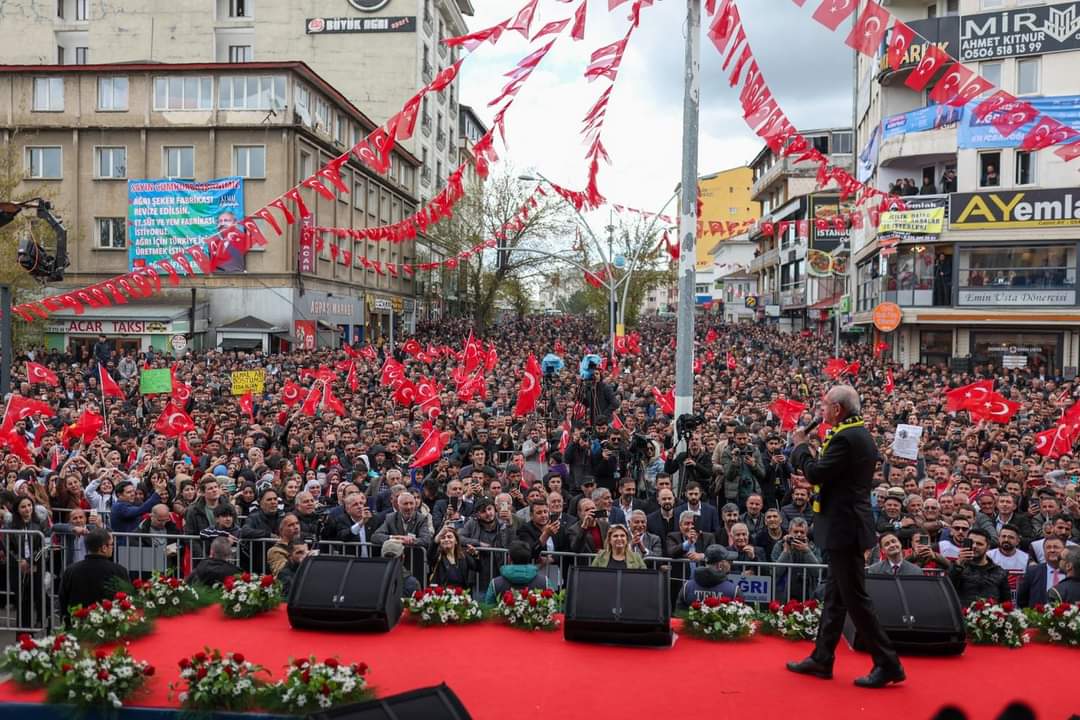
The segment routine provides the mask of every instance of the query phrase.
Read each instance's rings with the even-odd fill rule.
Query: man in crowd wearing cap
[[[902,487],[891,487],[887,492],[882,509],[882,513],[877,522],[877,533],[893,532],[904,543],[909,543],[916,530],[916,523],[914,518],[903,513],[904,502],[906,495]]]
[[[893,532],[884,532],[879,539],[879,546],[883,559],[870,565],[867,569],[867,574],[874,575],[907,576],[919,576],[923,575],[922,569],[916,565],[903,558],[903,546],[898,536]]]
[[[711,544],[705,548],[704,556],[705,566],[696,568],[678,596],[678,608],[687,610],[695,601],[702,602],[711,597],[732,599],[738,597],[738,588],[737,581],[729,577],[732,562],[737,558],[737,554],[717,544]]]

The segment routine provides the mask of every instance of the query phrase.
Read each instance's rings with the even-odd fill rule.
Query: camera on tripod
[[[676,420],[676,431],[678,438],[686,437],[695,431],[699,427],[707,422],[706,417],[702,414],[693,415],[689,413],[685,413]]]
[[[579,375],[582,380],[588,381],[595,380],[596,372],[602,362],[600,356],[594,354],[590,354],[584,356],[579,366]]]

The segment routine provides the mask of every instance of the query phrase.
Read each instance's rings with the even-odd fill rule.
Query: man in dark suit
[[[1028,566],[1019,585],[1017,595],[1017,600],[1020,607],[1027,608],[1050,602],[1049,590],[1057,586],[1066,576],[1059,564],[1065,548],[1063,541],[1059,538],[1051,536],[1045,540],[1043,545],[1046,561]]]
[[[875,442],[860,418],[861,405],[857,392],[848,385],[836,385],[826,394],[822,410],[823,421],[834,427],[819,456],[815,459],[807,446],[805,432],[796,433],[796,449],[791,455],[807,480],[818,489],[819,498],[814,530],[815,542],[826,551],[828,570],[823,611],[814,651],[807,659],[786,664],[790,671],[831,679],[836,646],[840,639],[846,615],[850,614],[856,629],[865,639],[874,664],[869,674],[854,680],[858,687],[877,688],[903,681],[906,676],[891,642],[880,626],[865,585],[864,552],[875,545],[874,523],[870,502],[875,468],[879,457]]]
[[[658,491],[657,496],[659,509],[647,515],[647,531],[661,538],[662,543],[671,532],[675,532],[678,528],[678,516],[675,512],[675,497],[671,489],[663,488]]]
[[[1016,499],[1011,495],[1007,493],[998,496],[996,504],[998,513],[994,523],[999,533],[1003,526],[1007,524],[1015,526],[1020,536],[1020,547],[1027,548],[1030,542],[1036,537],[1030,517],[1025,514],[1017,512]]]
[[[540,557],[542,552],[574,552],[573,545],[575,538],[568,527],[557,520],[550,520],[550,512],[544,500],[538,499],[533,502],[530,507],[531,514],[530,521],[521,525],[518,529],[516,535],[517,540],[527,543],[531,549],[531,555],[534,561]]]
[[[112,598],[115,593],[113,586],[116,581],[129,582],[129,574],[126,568],[112,561],[113,545],[113,538],[107,530],[96,527],[85,535],[86,558],[69,566],[62,575],[59,598],[60,608],[66,618],[71,606],[78,605],[85,607],[93,603]]]
[[[675,508],[675,514],[681,517],[682,512],[689,510],[696,516],[695,523],[699,532],[704,533],[717,534],[722,528],[720,514],[716,507],[703,500],[703,487],[695,481],[687,483],[686,492],[687,502],[681,504]]]
[[[464,485],[461,480],[453,479],[448,482],[446,488],[447,497],[436,501],[431,513],[433,526],[436,533],[441,529],[447,521],[456,522],[459,529],[473,513],[473,501],[464,497]]]
[[[715,544],[715,536],[708,532],[699,532],[696,526],[694,513],[688,509],[679,514],[679,530],[668,534],[665,543],[665,555],[670,558],[680,559],[684,558],[696,562],[701,562],[705,557],[705,549],[709,546]]]
[[[1080,547],[1070,547],[1062,555],[1061,565],[1067,576],[1052,590],[1048,592],[1052,601],[1067,603],[1080,603]]]

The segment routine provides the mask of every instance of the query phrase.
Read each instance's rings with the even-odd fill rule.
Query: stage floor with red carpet
[[[158,671],[134,705],[175,707],[168,685],[178,679],[177,661],[207,646],[241,652],[279,677],[289,657],[312,654],[320,658],[336,655],[343,661],[369,663],[369,680],[380,697],[446,681],[476,719],[662,717],[845,718],[846,717],[926,719],[947,702],[963,707],[971,718],[992,718],[1012,700],[1026,700],[1042,718],[1058,720],[1080,711],[1080,697],[1069,678],[1079,666],[1080,650],[1034,644],[1021,649],[969,646],[964,656],[949,658],[905,658],[908,682],[873,692],[854,687],[851,680],[869,669],[869,658],[840,645],[833,681],[797,676],[785,671],[783,662],[808,655],[811,644],[763,637],[728,645],[681,635],[673,647],[662,649],[628,648],[564,642],[561,632],[525,632],[489,622],[464,627],[422,628],[404,620],[388,634],[333,634],[290,629],[284,605],[272,613],[250,620],[229,620],[215,606],[187,616],[158,621],[154,633],[129,644],[132,655],[155,664]],[[39,702],[45,693],[21,691],[10,683],[0,684],[0,702]]]

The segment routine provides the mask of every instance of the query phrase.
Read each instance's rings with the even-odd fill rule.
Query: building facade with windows
[[[723,302],[726,295],[721,277],[733,271],[732,257],[747,254],[746,246],[742,244],[720,253],[721,247],[732,241],[743,229],[743,224],[757,219],[760,213],[760,204],[751,198],[753,172],[750,167],[740,166],[700,177],[698,184],[701,203],[700,231],[696,241],[695,275],[696,295],[698,304],[711,300]]]
[[[807,265],[808,251],[815,250],[840,256],[850,250],[849,229],[818,229],[816,220],[831,222],[838,214],[846,214],[852,209],[849,199],[841,200],[835,185],[819,189],[816,178],[817,165],[810,163],[796,163],[794,157],[779,157],[766,145],[750,163],[753,174],[752,197],[761,204],[761,220],[749,229],[749,238],[756,246],[748,270],[757,279],[758,317],[787,331],[808,329],[823,332],[834,332],[835,312],[846,289],[846,276],[842,274],[813,275]],[[817,150],[828,157],[830,164],[852,171],[852,131],[848,128],[827,128],[802,132]],[[767,234],[764,223],[771,223],[774,231]]]
[[[958,368],[989,364],[999,369],[1025,367],[1051,375],[1072,375],[1080,361],[1080,309],[1076,289],[1078,243],[1080,239],[1080,193],[1076,163],[1066,164],[1049,149],[1029,153],[1019,146],[1032,123],[1005,137],[989,122],[975,120],[976,100],[962,108],[935,105],[927,90],[916,92],[904,83],[931,41],[997,86],[1071,126],[1080,128],[1080,6],[1075,2],[1035,2],[1028,0],[895,0],[888,9],[922,36],[895,71],[881,50],[875,59],[860,57],[855,91],[859,180],[904,196],[904,211],[883,214],[879,223],[856,232],[852,269],[855,288],[853,321],[874,336],[871,311],[881,302],[895,302],[902,308],[902,325],[888,339],[894,360],[904,363],[954,363]]]
[[[51,200],[68,229],[70,261],[64,286],[81,287],[129,270],[135,210],[129,199],[129,181],[166,178],[201,181],[239,176],[243,195],[243,214],[259,209],[342,152],[332,132],[292,111],[299,101],[326,106],[350,139],[373,130],[375,123],[302,62],[254,62],[240,66],[229,63],[0,66],[0,146],[13,153],[23,173],[23,186]],[[343,252],[332,253],[329,236],[305,267],[299,263],[300,226],[297,222],[278,237],[267,227],[268,246],[249,251],[244,271],[184,280],[182,287],[165,292],[146,307],[134,303],[88,312],[77,321],[61,316],[47,329],[49,345],[70,347],[78,337],[103,332],[123,344],[164,349],[170,334],[194,335],[196,344],[251,345],[253,331],[267,350],[313,338],[323,345],[374,339],[415,323],[414,280],[402,272],[398,278],[363,268],[360,257],[397,264],[416,262],[415,242],[396,243],[334,238],[338,250],[350,251],[349,265]],[[343,181],[352,191],[329,200],[306,188],[301,193],[317,227],[364,228],[397,222],[417,210],[418,161],[400,145],[393,150],[391,171],[379,176],[353,158],[343,169]]]
[[[301,3],[272,0],[142,0],[107,3],[103,0],[12,0],[4,5],[0,32],[0,46],[4,47],[4,62],[21,65],[47,64],[188,63],[304,62],[377,123],[388,120],[435,75],[458,59],[460,50],[442,45],[441,40],[467,32],[465,18],[474,12],[470,0],[311,0]],[[455,166],[459,133],[459,80],[455,80],[445,91],[424,97],[416,134],[405,142],[406,149],[424,161],[416,191],[423,201],[435,195]],[[306,105],[300,102],[289,108],[345,145],[350,138],[337,129],[348,120],[342,112],[315,98]]]

